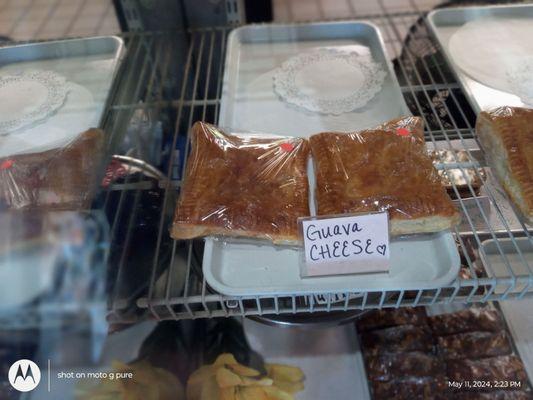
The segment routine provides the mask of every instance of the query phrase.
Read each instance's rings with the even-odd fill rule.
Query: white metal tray
[[[479,251],[480,255],[480,259],[489,277],[498,278],[502,280],[502,284],[495,287],[494,294],[503,294],[513,285],[515,285],[514,290],[521,291],[525,289],[526,285],[531,285],[530,279],[533,274],[533,238],[523,237],[504,237],[506,238],[489,239],[482,242]]]
[[[514,5],[471,7],[441,9],[432,11],[428,15],[428,23],[435,37],[441,46],[445,56],[452,67],[464,91],[468,97],[472,106],[477,114],[481,111],[491,109],[500,106],[525,106],[518,96],[510,93],[492,88],[481,83],[471,78],[464,73],[455,65],[448,46],[449,41],[453,34],[459,30],[466,23],[482,17],[511,17],[530,18],[533,25],[533,5]],[[489,41],[486,46],[490,46]]]
[[[228,43],[219,125],[233,131],[266,132],[291,136],[308,136],[314,133],[331,130],[350,131],[367,128],[409,113],[390,63],[385,55],[383,42],[377,27],[365,22],[336,22],[292,25],[263,25],[242,27],[231,32]],[[219,293],[237,296],[268,294],[301,294],[321,292],[346,292],[389,289],[393,290],[435,288],[449,284],[457,275],[460,265],[460,260],[451,232],[439,233],[391,242],[391,269],[389,273],[303,278],[299,275],[299,250],[279,247],[267,244],[255,244],[206,238],[203,262],[203,270],[207,283]],[[382,63],[388,74],[381,92],[361,110],[336,116],[312,114],[287,106],[278,99],[272,89],[272,71],[288,58],[312,48],[325,46],[367,46],[375,61]],[[314,172],[309,165],[311,214],[314,214]]]
[[[389,273],[329,276],[301,278],[299,268],[300,251],[290,248],[275,247],[270,245],[255,245],[207,238],[204,253],[203,270],[207,281],[213,289],[221,293],[231,295],[265,295],[310,294],[320,292],[336,293],[381,290],[402,290],[434,288],[446,285],[456,277],[459,270],[460,260],[453,237],[449,232],[425,235],[424,239],[392,241],[390,250],[391,266]]]
[[[40,152],[64,146],[82,132],[90,128],[98,127],[101,121],[114,76],[118,68],[123,51],[123,40],[115,36],[98,37],[25,44],[0,48],[0,76],[11,76],[26,71],[50,71],[65,78],[70,90],[62,107],[47,119],[16,133],[0,136],[0,157],[16,154]]]
[[[240,131],[267,132],[283,135],[305,137],[323,131],[342,131],[368,128],[400,116],[409,114],[392,67],[386,56],[381,35],[375,26],[366,22],[331,22],[290,25],[251,25],[235,29],[229,34],[221,103],[221,110],[218,124],[222,127]],[[382,65],[387,74],[381,91],[362,109],[336,116],[301,111],[280,101],[272,89],[273,83],[273,71],[289,58],[309,50],[324,47],[345,49],[349,46],[360,53],[369,50],[374,60]]]

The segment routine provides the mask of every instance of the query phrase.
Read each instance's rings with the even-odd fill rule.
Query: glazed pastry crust
[[[274,138],[228,135],[212,125],[196,122],[191,131],[191,153],[188,160],[183,189],[176,209],[171,235],[174,239],[188,239],[196,237],[214,235],[240,236],[270,240],[275,243],[298,243],[298,231],[297,218],[309,216],[309,206],[307,168],[309,149],[307,141],[299,138]]]
[[[68,210],[84,209],[89,207],[98,185],[98,172],[104,159],[105,143],[105,136],[103,131],[99,129],[90,129],[80,134],[75,140],[64,147],[37,153],[14,155],[0,159],[0,203],[4,203],[11,209]]]
[[[316,195],[319,215],[354,213],[364,213],[387,210],[389,214],[392,235],[442,231],[450,228],[457,224],[460,218],[425,148],[422,119],[416,117],[407,117],[391,121],[374,129],[351,133],[321,133],[310,137],[311,150],[314,158],[317,181]]]
[[[480,112],[476,124],[476,132],[498,179],[511,199],[529,223],[533,223],[533,110],[515,107],[501,107],[488,112]]]

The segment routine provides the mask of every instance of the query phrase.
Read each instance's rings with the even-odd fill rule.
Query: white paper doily
[[[26,71],[18,75],[0,76],[0,129],[0,135],[6,135],[44,121],[52,115],[64,104],[69,88],[66,80],[63,76],[51,71],[37,71]]]
[[[284,101],[314,112],[337,115],[353,111],[366,105],[381,89],[386,73],[380,64],[373,61],[367,56],[362,56],[355,52],[345,52],[327,48],[300,54],[287,60],[275,71],[273,79],[275,93]]]
[[[533,55],[523,60],[523,63],[518,65],[509,67],[506,77],[512,93],[518,96],[526,105],[533,106]]]
[[[487,86],[519,96],[524,103],[532,104],[533,100],[533,42],[533,23],[531,18],[513,18],[492,17],[488,18],[480,18],[465,24],[450,38],[448,47],[455,64],[470,77]]]

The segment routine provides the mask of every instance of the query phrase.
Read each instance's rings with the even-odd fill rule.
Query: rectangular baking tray
[[[37,70],[52,71],[65,77],[67,82],[77,84],[89,92],[93,100],[90,107],[75,111],[82,115],[84,121],[82,130],[73,132],[73,135],[80,133],[87,129],[101,126],[103,114],[110,92],[114,78],[124,52],[123,40],[119,37],[114,36],[90,37],[89,38],[61,40],[4,47],[0,47],[0,75],[15,75],[27,70]],[[4,139],[0,136],[0,157],[20,153],[11,149],[6,149],[4,145]],[[33,147],[30,152],[35,152],[49,150],[49,147]],[[47,123],[53,124],[59,112],[50,117]],[[72,90],[67,97],[68,102],[71,94]]]
[[[230,131],[265,132],[290,136],[309,136],[317,132],[334,130],[349,131],[364,129],[410,113],[406,105],[391,64],[387,58],[384,44],[378,29],[374,25],[364,22],[335,22],[303,24],[245,26],[234,30],[229,35],[219,121],[219,125]],[[264,295],[307,294],[321,292],[340,293],[349,291],[419,289],[441,287],[451,282],[457,275],[461,264],[451,231],[391,242],[391,269],[389,273],[301,278],[299,274],[299,249],[278,247],[268,244],[255,244],[232,240],[206,238],[203,262],[203,270],[207,283],[218,292],[227,295]],[[271,88],[272,71],[288,58],[310,49],[325,46],[368,46],[375,61],[380,62],[388,73],[382,91],[361,110],[336,117],[302,112],[292,106],[273,114],[275,108],[285,108]],[[312,162],[309,169],[311,214],[314,214],[314,175]],[[266,115],[265,106],[269,111]]]
[[[486,86],[469,77],[464,73],[455,65],[448,48],[448,43],[453,34],[466,23],[479,18],[486,17],[531,17],[531,22],[533,25],[533,5],[512,5],[453,8],[435,10],[429,13],[427,17],[428,23],[433,34],[439,43],[447,60],[453,69],[476,114],[481,111],[490,109],[501,106],[514,106],[523,107],[525,106],[518,96]],[[490,42],[486,44],[490,47]]]
[[[322,131],[342,131],[368,128],[409,113],[391,64],[386,55],[382,38],[376,26],[366,22],[330,22],[326,23],[274,25],[250,25],[235,29],[229,34],[221,103],[221,109],[218,123],[220,127],[249,132],[267,132],[281,135],[306,137]],[[349,50],[349,46],[364,46],[368,48],[375,61],[381,64],[388,73],[380,93],[360,110],[335,116],[300,111],[279,100],[272,89],[273,71],[287,59],[300,53],[321,47],[330,47]]]
[[[305,373],[304,390],[296,393],[294,397],[298,400],[349,399],[370,400],[370,396],[364,366],[362,354],[360,350],[355,327],[353,323],[332,327],[323,327],[319,329],[311,329],[303,327],[273,327],[244,318],[242,323],[247,338],[252,348],[263,356],[265,363],[277,363],[290,365],[298,367]]]
[[[485,269],[489,277],[500,278],[504,283],[495,287],[494,293],[500,295],[504,294],[513,284],[513,278],[515,279],[513,291],[521,291],[525,289],[528,284],[532,286],[531,277],[533,274],[533,238],[527,237],[502,237],[504,238],[489,239],[482,241],[479,249],[480,261]]]

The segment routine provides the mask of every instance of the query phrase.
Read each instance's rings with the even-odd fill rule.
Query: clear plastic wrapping
[[[451,360],[447,362],[447,375],[450,380],[461,381],[508,381],[518,381],[523,382],[522,385],[526,385],[527,375],[522,362],[518,356],[511,355],[498,357],[479,359],[481,360]]]
[[[505,329],[503,321],[500,315],[496,310],[487,308],[470,308],[451,314],[446,314],[436,315],[429,317],[429,323],[432,330],[436,335],[448,335],[472,331],[499,332]]]
[[[393,353],[389,353],[366,357],[366,369],[370,380],[375,381],[389,381],[393,379],[402,378],[407,376],[416,378],[431,377],[442,375],[445,369],[444,362],[434,355],[420,352]]]
[[[431,377],[426,377],[422,378],[407,378],[394,380],[386,382],[376,381],[372,382],[372,387],[374,398],[379,400],[384,399],[406,400],[421,399],[444,400],[449,398],[445,392],[444,387],[445,381],[444,377],[433,378]]]
[[[361,339],[362,345],[365,349],[365,354],[374,355],[385,352],[402,352],[417,351],[430,352],[433,347],[433,339],[431,333],[427,327],[423,326],[401,325],[380,330],[365,332],[361,333]]]
[[[405,308],[376,310],[369,313],[357,321],[357,329],[360,331],[367,331],[401,325],[417,325],[417,326],[426,324],[427,319],[425,309],[422,307],[418,307],[414,308]]]
[[[0,158],[0,208],[15,209],[70,210],[88,208],[96,188],[98,175],[103,160],[104,140],[104,133],[98,129],[91,129],[82,133],[74,140],[65,146],[39,153],[21,154]]]
[[[316,193],[318,213],[320,215],[383,211],[388,211],[393,235],[441,231],[450,228],[459,222],[460,216],[448,195],[425,147],[422,119],[417,117],[405,117],[388,122],[374,129],[350,133],[339,133],[325,132],[310,137],[310,144],[314,162],[317,181]]]
[[[512,350],[509,340],[505,331],[496,333],[484,332],[470,332],[453,335],[438,337],[437,348],[438,353],[445,359],[474,359],[484,357],[488,357],[506,355],[510,354]]]
[[[529,223],[533,223],[533,109],[505,106],[489,111],[480,113],[476,122],[476,133],[479,138],[492,170],[511,199]]]
[[[298,239],[297,218],[309,216],[309,206],[307,169],[309,149],[307,141],[301,138],[252,135],[229,135],[212,125],[197,121],[192,128],[191,137],[191,153],[188,160],[184,182],[170,235],[176,239],[187,239],[196,237],[213,235],[242,236],[270,240],[275,243],[296,243]]]
[[[453,399],[458,400],[531,400],[533,397],[533,395],[529,392],[518,390],[492,390],[489,392],[484,392],[474,391],[454,393],[453,395]]]

